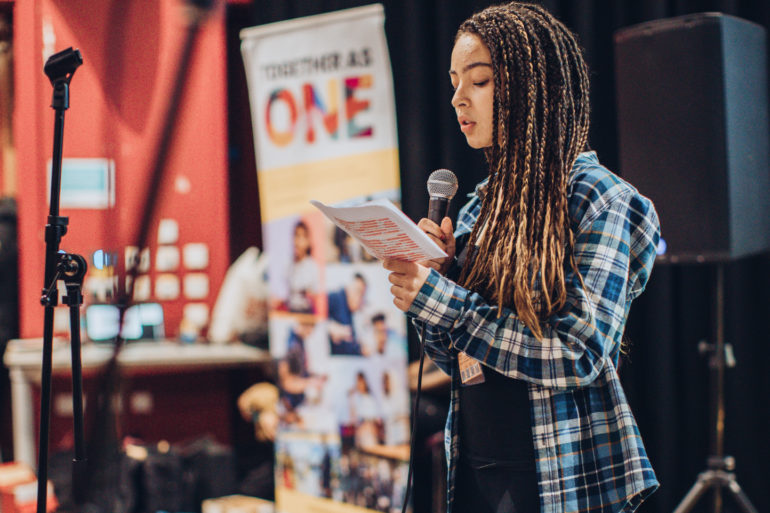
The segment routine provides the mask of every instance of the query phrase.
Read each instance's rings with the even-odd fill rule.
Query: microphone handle
[[[444,217],[446,217],[448,211],[449,201],[447,198],[437,197],[432,197],[429,199],[428,218],[437,224],[440,225]]]

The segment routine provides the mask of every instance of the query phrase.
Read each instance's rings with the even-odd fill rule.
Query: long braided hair
[[[490,7],[474,15],[461,25],[456,37],[469,33],[477,35],[490,51],[494,78],[494,102],[492,146],[484,150],[489,167],[489,180],[482,202],[480,216],[470,235],[469,248],[478,247],[475,256],[466,260],[460,279],[461,284],[497,302],[499,308],[514,307],[519,317],[538,339],[542,339],[541,322],[560,310],[566,302],[565,263],[569,263],[582,284],[572,252],[575,238],[570,226],[567,199],[568,175],[577,156],[587,145],[589,122],[589,86],[587,69],[574,35],[548,12],[538,5],[514,2],[506,5]]]

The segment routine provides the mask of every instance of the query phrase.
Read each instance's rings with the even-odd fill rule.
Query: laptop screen
[[[137,340],[157,340],[165,337],[163,308],[159,303],[143,303],[129,307],[125,312],[121,334],[124,340],[128,341]],[[119,311],[118,306],[106,304],[92,304],[85,308],[85,322],[86,334],[91,341],[97,342],[114,340],[118,333]]]

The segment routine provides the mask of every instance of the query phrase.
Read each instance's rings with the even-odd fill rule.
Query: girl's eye
[[[485,80],[478,82],[474,82],[474,85],[479,87],[484,86],[489,83],[489,79],[485,79]]]

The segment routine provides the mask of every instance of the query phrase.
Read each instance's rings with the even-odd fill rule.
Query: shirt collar
[[[599,163],[598,157],[596,151],[590,150],[579,154],[575,161],[575,164],[594,164],[598,165]],[[489,181],[489,177],[486,177],[485,179],[476,185],[474,191],[468,194],[468,197],[479,197],[482,195],[481,190],[486,187]],[[572,169],[576,168],[573,164]]]

